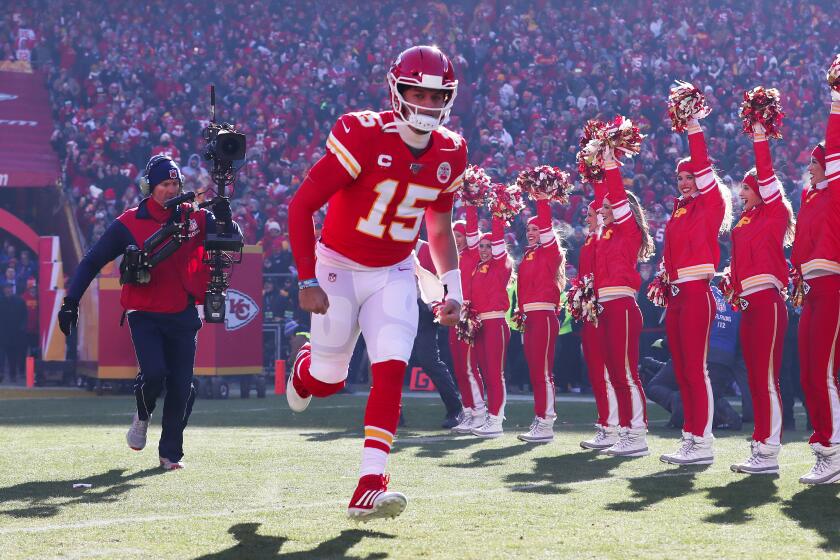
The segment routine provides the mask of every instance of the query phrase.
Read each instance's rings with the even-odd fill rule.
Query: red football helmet
[[[390,89],[392,106],[397,118],[419,130],[430,132],[436,129],[447,121],[456,96],[458,84],[451,61],[436,46],[416,46],[403,51],[397,58],[387,73],[387,79]],[[447,91],[447,100],[445,106],[440,109],[437,117],[420,113],[420,109],[428,112],[428,108],[407,102],[399,90],[399,85],[441,90]]]

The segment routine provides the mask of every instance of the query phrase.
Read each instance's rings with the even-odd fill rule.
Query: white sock
[[[388,457],[389,454],[379,449],[366,446],[363,449],[360,473],[360,477],[372,474],[376,474],[380,475],[384,473]]]

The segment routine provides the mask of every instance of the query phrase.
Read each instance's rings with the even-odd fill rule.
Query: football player
[[[342,115],[333,127],[326,143],[328,151],[311,169],[289,206],[291,247],[299,273],[299,306],[312,314],[311,339],[297,354],[287,388],[289,407],[298,413],[306,408],[313,397],[328,397],[343,388],[352,352],[360,331],[364,336],[372,367],[372,386],[365,413],[364,440],[359,483],[349,505],[348,516],[359,521],[400,515],[408,503],[404,494],[388,491],[385,467],[399,419],[403,378],[417,329],[418,314],[414,248],[424,218],[433,263],[445,288],[445,300],[439,311],[440,324],[451,326],[458,321],[462,299],[460,274],[450,218],[454,194],[462,184],[467,160],[467,147],[463,137],[443,127],[453,106],[458,83],[450,60],[436,47],[418,46],[402,51],[387,73],[392,110],[381,112],[363,111]],[[320,238],[316,243],[312,215],[329,202]]]

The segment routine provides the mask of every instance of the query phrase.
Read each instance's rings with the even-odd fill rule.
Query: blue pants
[[[159,446],[159,455],[172,461],[179,461],[183,456],[183,433],[192,409],[196,392],[193,383],[193,372],[197,335],[201,323],[195,305],[190,305],[181,313],[158,313],[135,311],[127,314],[132,338],[140,369],[135,381],[134,390],[137,402],[138,417],[142,420],[148,420],[155,408],[156,402],[162,391],[166,389],[163,409],[162,430]]]

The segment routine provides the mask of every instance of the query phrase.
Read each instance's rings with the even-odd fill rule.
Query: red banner
[[[199,332],[194,371],[196,375],[237,375],[262,373],[262,254],[260,246],[245,246],[242,264],[234,266],[227,298],[226,320],[224,324],[204,324]],[[120,328],[119,321],[122,313],[118,272],[115,266],[112,272],[103,271],[99,279],[97,292],[99,312],[98,339],[98,377],[106,379],[133,379],[137,372],[137,363],[127,324]]]
[[[59,176],[59,163],[58,158],[50,143],[50,138],[54,128],[51,113],[49,98],[44,76],[40,73],[33,73],[0,71],[0,187],[41,187],[53,185]]]

